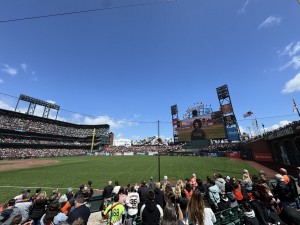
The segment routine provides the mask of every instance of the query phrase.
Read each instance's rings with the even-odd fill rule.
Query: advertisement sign
[[[260,161],[273,162],[272,154],[270,153],[254,153],[254,157],[255,161]]]
[[[223,85],[223,86],[217,88],[216,91],[217,89],[218,98],[220,99],[224,99],[228,97],[229,97],[228,89],[227,85]]]
[[[240,158],[240,152],[235,151],[233,152],[228,152],[226,153],[227,157],[234,158]]]
[[[222,109],[223,114],[228,114],[233,112],[232,105],[230,104],[225,104],[221,106],[221,111]]]
[[[227,157],[226,154],[227,153],[221,152],[200,152],[200,155],[206,157]]]
[[[236,120],[234,115],[227,115],[229,116],[224,116],[224,121],[226,125],[232,125],[236,123]]]
[[[228,140],[233,141],[237,141],[239,140],[239,136],[238,131],[236,128],[237,127],[230,127],[226,128],[226,129]]]

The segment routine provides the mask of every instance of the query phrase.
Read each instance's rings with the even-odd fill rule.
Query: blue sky
[[[227,84],[237,119],[242,131],[249,132],[252,128],[251,118],[243,119],[243,114],[250,110],[254,113],[259,125],[264,124],[267,131],[300,118],[293,110],[293,98],[300,107],[300,31],[299,27],[300,15],[300,5],[297,0],[235,0],[223,1],[179,0],[175,1],[151,0],[93,0],[89,1],[67,0],[29,0],[25,1],[9,0],[1,0],[0,12],[0,107],[14,110],[19,95],[23,94],[60,105],[59,118],[70,122],[96,124],[109,123],[116,139],[132,139],[137,140],[158,134],[157,121],[160,121],[159,132],[161,137],[168,138],[173,136],[170,106],[177,103],[180,119],[188,107],[198,102],[211,105],[214,110],[219,110],[219,103],[216,92],[217,87]],[[93,9],[105,9],[93,12],[12,22],[1,22],[13,19]],[[19,105],[20,110],[27,108],[28,104],[23,103]]]

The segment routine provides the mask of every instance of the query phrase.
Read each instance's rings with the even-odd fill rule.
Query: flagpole
[[[299,109],[298,108],[294,99],[293,98],[294,107],[297,111],[299,118],[300,116]]]

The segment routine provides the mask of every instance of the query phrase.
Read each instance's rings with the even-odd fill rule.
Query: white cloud
[[[259,25],[258,29],[267,28],[272,26],[276,26],[280,24],[281,20],[281,18],[280,17],[270,16],[268,18]]]
[[[14,68],[6,64],[3,64],[2,67],[1,71],[8,74],[12,76],[15,76],[18,72],[17,68]]]
[[[28,67],[26,63],[23,63],[20,65],[23,71],[26,72],[27,71],[27,67]]]
[[[264,129],[267,131],[270,131],[275,130],[281,127],[283,127],[290,123],[291,123],[291,121],[283,120],[285,121],[280,121],[279,124],[275,124],[270,127]]]
[[[74,121],[77,121],[78,122],[82,120],[82,115],[78,113],[75,113],[71,115],[71,119]]]
[[[8,110],[14,110],[14,107],[11,106],[6,102],[2,100],[0,100],[0,108]]]
[[[56,104],[56,102],[52,100],[47,100],[45,101],[51,104]]]
[[[280,52],[280,55],[284,55],[293,56],[300,52],[300,41],[299,41],[296,43],[292,42],[288,45],[286,46],[284,50]]]
[[[238,11],[239,14],[242,14],[246,12],[246,8],[249,3],[249,0],[247,0],[244,4]]]
[[[295,67],[293,68],[296,69],[300,68],[300,56],[293,56],[292,59],[283,66],[279,68],[279,70],[283,70],[291,66]]]
[[[239,126],[240,132],[241,134],[246,133],[247,133],[245,129],[241,126]]]
[[[0,84],[3,83],[5,82],[1,79],[0,80]]]
[[[286,83],[284,89],[280,92],[285,94],[295,92],[297,91],[300,91],[300,73],[299,73],[295,75],[295,77],[288,81]]]
[[[133,126],[138,124],[135,122],[124,120],[115,120],[111,118],[108,116],[99,116],[95,118],[85,117],[83,120],[83,124],[109,124],[110,126],[110,128],[120,128],[128,126]]]

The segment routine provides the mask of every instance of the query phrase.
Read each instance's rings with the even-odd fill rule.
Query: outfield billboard
[[[239,140],[239,136],[238,131],[236,127],[228,127],[227,129],[226,127],[228,138],[228,140],[233,141],[237,141]]]
[[[191,142],[191,138],[192,139],[196,137],[197,140],[204,139],[227,139],[226,132],[223,120],[223,114],[221,111],[217,111],[209,114],[201,115],[199,116],[178,121],[177,125],[178,141],[181,142]],[[199,130],[195,132],[195,122],[200,120],[202,125],[202,127],[200,124],[200,128]]]

